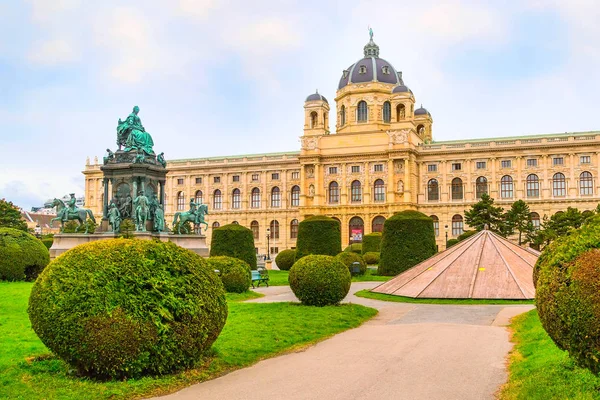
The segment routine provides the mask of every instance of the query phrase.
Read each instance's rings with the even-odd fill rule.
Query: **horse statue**
[[[54,198],[52,202],[48,206],[57,208],[57,217],[50,220],[50,226],[52,227],[54,221],[60,221],[61,225],[60,232],[62,233],[64,230],[64,222],[72,220],[76,220],[79,224],[77,230],[84,224],[86,229],[84,233],[88,235],[88,226],[86,223],[87,218],[89,217],[93,223],[96,223],[93,213],[89,209],[77,208],[73,211],[70,210],[61,199]]]
[[[208,223],[204,220],[204,215],[208,213],[208,206],[205,204],[199,204],[195,212],[190,211],[182,212],[176,212],[174,216],[173,226],[175,226],[179,218],[178,234],[181,234],[182,225],[186,234],[190,232],[185,228],[184,223],[188,221],[194,224],[195,230],[197,226],[204,224],[206,229],[208,229]]]

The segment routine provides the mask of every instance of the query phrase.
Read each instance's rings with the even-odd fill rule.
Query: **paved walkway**
[[[233,372],[217,379],[192,386],[161,399],[174,400],[209,399],[213,400],[226,399],[268,400],[281,399],[297,400],[312,399],[338,400],[361,399],[449,399],[472,400],[493,399],[496,391],[506,380],[505,358],[511,347],[506,326],[511,317],[531,309],[534,306],[456,305],[432,305],[383,302],[353,296],[356,291],[377,286],[375,282],[352,283],[351,293],[345,300],[377,308],[380,314],[360,327],[344,332],[303,351],[261,361],[253,366]],[[253,302],[292,301],[296,299],[288,286],[257,289],[267,295]]]

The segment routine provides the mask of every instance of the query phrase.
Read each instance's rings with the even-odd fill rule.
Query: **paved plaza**
[[[351,290],[345,301],[360,304],[378,309],[380,314],[360,327],[344,332],[299,352],[284,355],[262,361],[250,367],[236,371],[214,380],[194,385],[160,399],[179,400],[204,399],[262,399],[325,399],[329,400],[368,399],[449,399],[472,400],[493,399],[494,394],[507,379],[506,357],[512,346],[506,326],[512,317],[533,308],[529,305],[512,306],[496,305],[443,305],[392,303],[356,297],[352,293],[377,286],[377,282],[352,283]],[[288,286],[256,289],[267,296],[252,302],[298,301]]]

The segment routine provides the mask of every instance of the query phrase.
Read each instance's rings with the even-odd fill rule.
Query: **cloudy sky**
[[[140,118],[155,140],[155,150],[164,151],[167,159],[298,150],[303,121],[303,100],[317,88],[332,101],[341,72],[361,57],[370,24],[382,56],[400,70],[416,97],[434,116],[434,140],[459,139],[594,130],[600,127],[598,94],[600,90],[600,8],[595,0],[422,1],[204,0],[13,0],[0,3],[0,195],[25,208],[40,204],[44,199],[72,192],[83,194],[83,170],[86,157],[102,156],[106,147],[114,148],[116,121],[127,116],[134,104],[141,106]]]

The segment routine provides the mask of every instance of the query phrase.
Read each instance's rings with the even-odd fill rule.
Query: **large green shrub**
[[[449,239],[446,243],[446,247],[447,249],[453,246],[458,243],[459,243],[459,240],[454,238],[453,239]]]
[[[363,258],[365,262],[369,265],[378,265],[379,263],[380,257],[380,253],[378,252],[368,252],[363,255]]]
[[[479,233],[479,231],[473,230],[469,230],[465,231],[460,235],[457,238],[458,242],[462,241],[478,233]]]
[[[363,235],[362,250],[363,255],[370,252],[380,252],[380,248],[382,236],[382,232],[375,232]]]
[[[290,270],[288,279],[292,290],[298,299],[305,305],[322,306],[339,303],[349,292],[351,281],[351,276],[347,267],[340,261],[334,257],[325,255],[308,255],[296,261]]]
[[[34,281],[49,262],[49,251],[39,239],[24,231],[12,228],[0,228],[0,280],[17,281],[21,280]]]
[[[300,222],[298,230],[296,261],[307,255],[314,254],[327,255],[334,256],[341,252],[341,234],[339,221],[325,216],[312,216]]]
[[[228,224],[212,230],[212,236],[210,248],[210,256],[227,256],[234,257],[246,262],[252,270],[257,270],[257,260],[253,234],[251,230],[238,224]]]
[[[362,243],[353,243],[349,245],[342,251],[347,252],[352,252],[358,254],[362,254]]]
[[[112,239],[92,242],[75,247],[55,259],[36,280],[31,292],[28,311],[32,327],[44,344],[81,374],[101,378],[125,378],[168,373],[195,365],[216,339],[224,325],[227,317],[227,307],[224,288],[219,278],[202,258],[190,251],[168,242]]]
[[[396,214],[385,221],[384,226],[381,245],[381,251],[379,267],[379,274],[389,276],[396,275],[412,267],[436,253],[436,246],[435,237],[432,219],[420,212],[408,210]]]
[[[358,275],[364,275],[367,269],[367,265],[362,256],[353,252],[340,252],[335,258],[339,260],[345,264],[348,268],[350,272],[352,270],[352,266],[354,262],[358,262],[360,265],[360,269]]]
[[[570,234],[558,238],[544,249],[535,266],[537,284],[536,293],[536,305],[542,325],[559,348],[568,351],[580,366],[590,369],[595,374],[600,374],[600,217],[594,217],[590,222]]]
[[[51,238],[45,238],[41,239],[42,242],[47,249],[50,249],[52,247],[53,243],[53,237],[49,237]]]
[[[294,263],[296,259],[296,250],[287,249],[280,252],[276,257],[275,262],[277,266],[280,270],[284,270],[286,271],[290,270]]]
[[[217,256],[213,257],[210,257],[206,260],[212,270],[218,270],[222,282],[227,292],[236,293],[242,293],[248,290],[251,284],[251,277],[250,266],[245,262],[237,258],[225,256]]]

